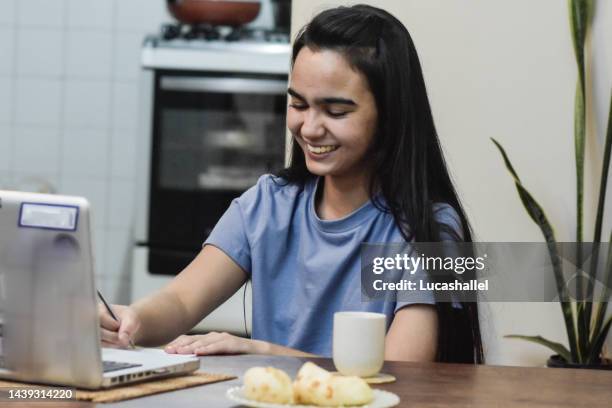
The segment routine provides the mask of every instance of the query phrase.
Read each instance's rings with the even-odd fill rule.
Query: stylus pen
[[[110,306],[102,295],[100,291],[98,290],[97,289],[97,293],[102,302],[107,310],[111,316],[115,321],[119,322],[119,320],[112,310]],[[129,345],[131,349],[135,348],[135,346],[132,340],[130,338],[129,341]]]

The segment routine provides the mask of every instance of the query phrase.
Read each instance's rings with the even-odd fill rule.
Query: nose
[[[325,128],[322,119],[318,113],[313,109],[309,109],[308,111],[304,112],[302,125],[301,126],[300,133],[303,138],[310,139],[319,138],[325,136]]]

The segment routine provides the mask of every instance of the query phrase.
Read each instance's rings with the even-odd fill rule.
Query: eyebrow
[[[353,106],[357,106],[356,102],[350,99],[338,97],[325,97],[321,98],[316,98],[314,103],[321,104],[341,104]],[[287,89],[288,94],[305,102],[306,98],[301,95],[291,88]]]

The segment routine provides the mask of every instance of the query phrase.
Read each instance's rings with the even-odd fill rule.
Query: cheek
[[[367,150],[372,141],[373,136],[368,123],[357,122],[351,123],[337,124],[332,131],[337,137],[338,140],[344,145],[360,152]]]
[[[287,126],[293,135],[294,134],[298,133],[298,131],[301,125],[301,118],[299,113],[297,113],[292,109],[288,109],[287,112],[286,116]]]
[[[372,145],[376,133],[377,127],[377,116],[374,114],[370,114],[360,123],[358,129],[361,134],[358,140],[360,147],[366,150]]]

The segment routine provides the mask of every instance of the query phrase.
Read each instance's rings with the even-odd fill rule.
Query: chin
[[[330,175],[332,175],[333,171],[334,170],[328,167],[330,166],[323,165],[320,163],[313,163],[307,160],[306,162],[306,166],[309,172],[317,176],[321,176],[322,177]]]
[[[308,171],[314,175],[318,176],[323,177],[330,174],[328,171],[326,171],[319,166],[311,166],[307,165],[307,167]]]

